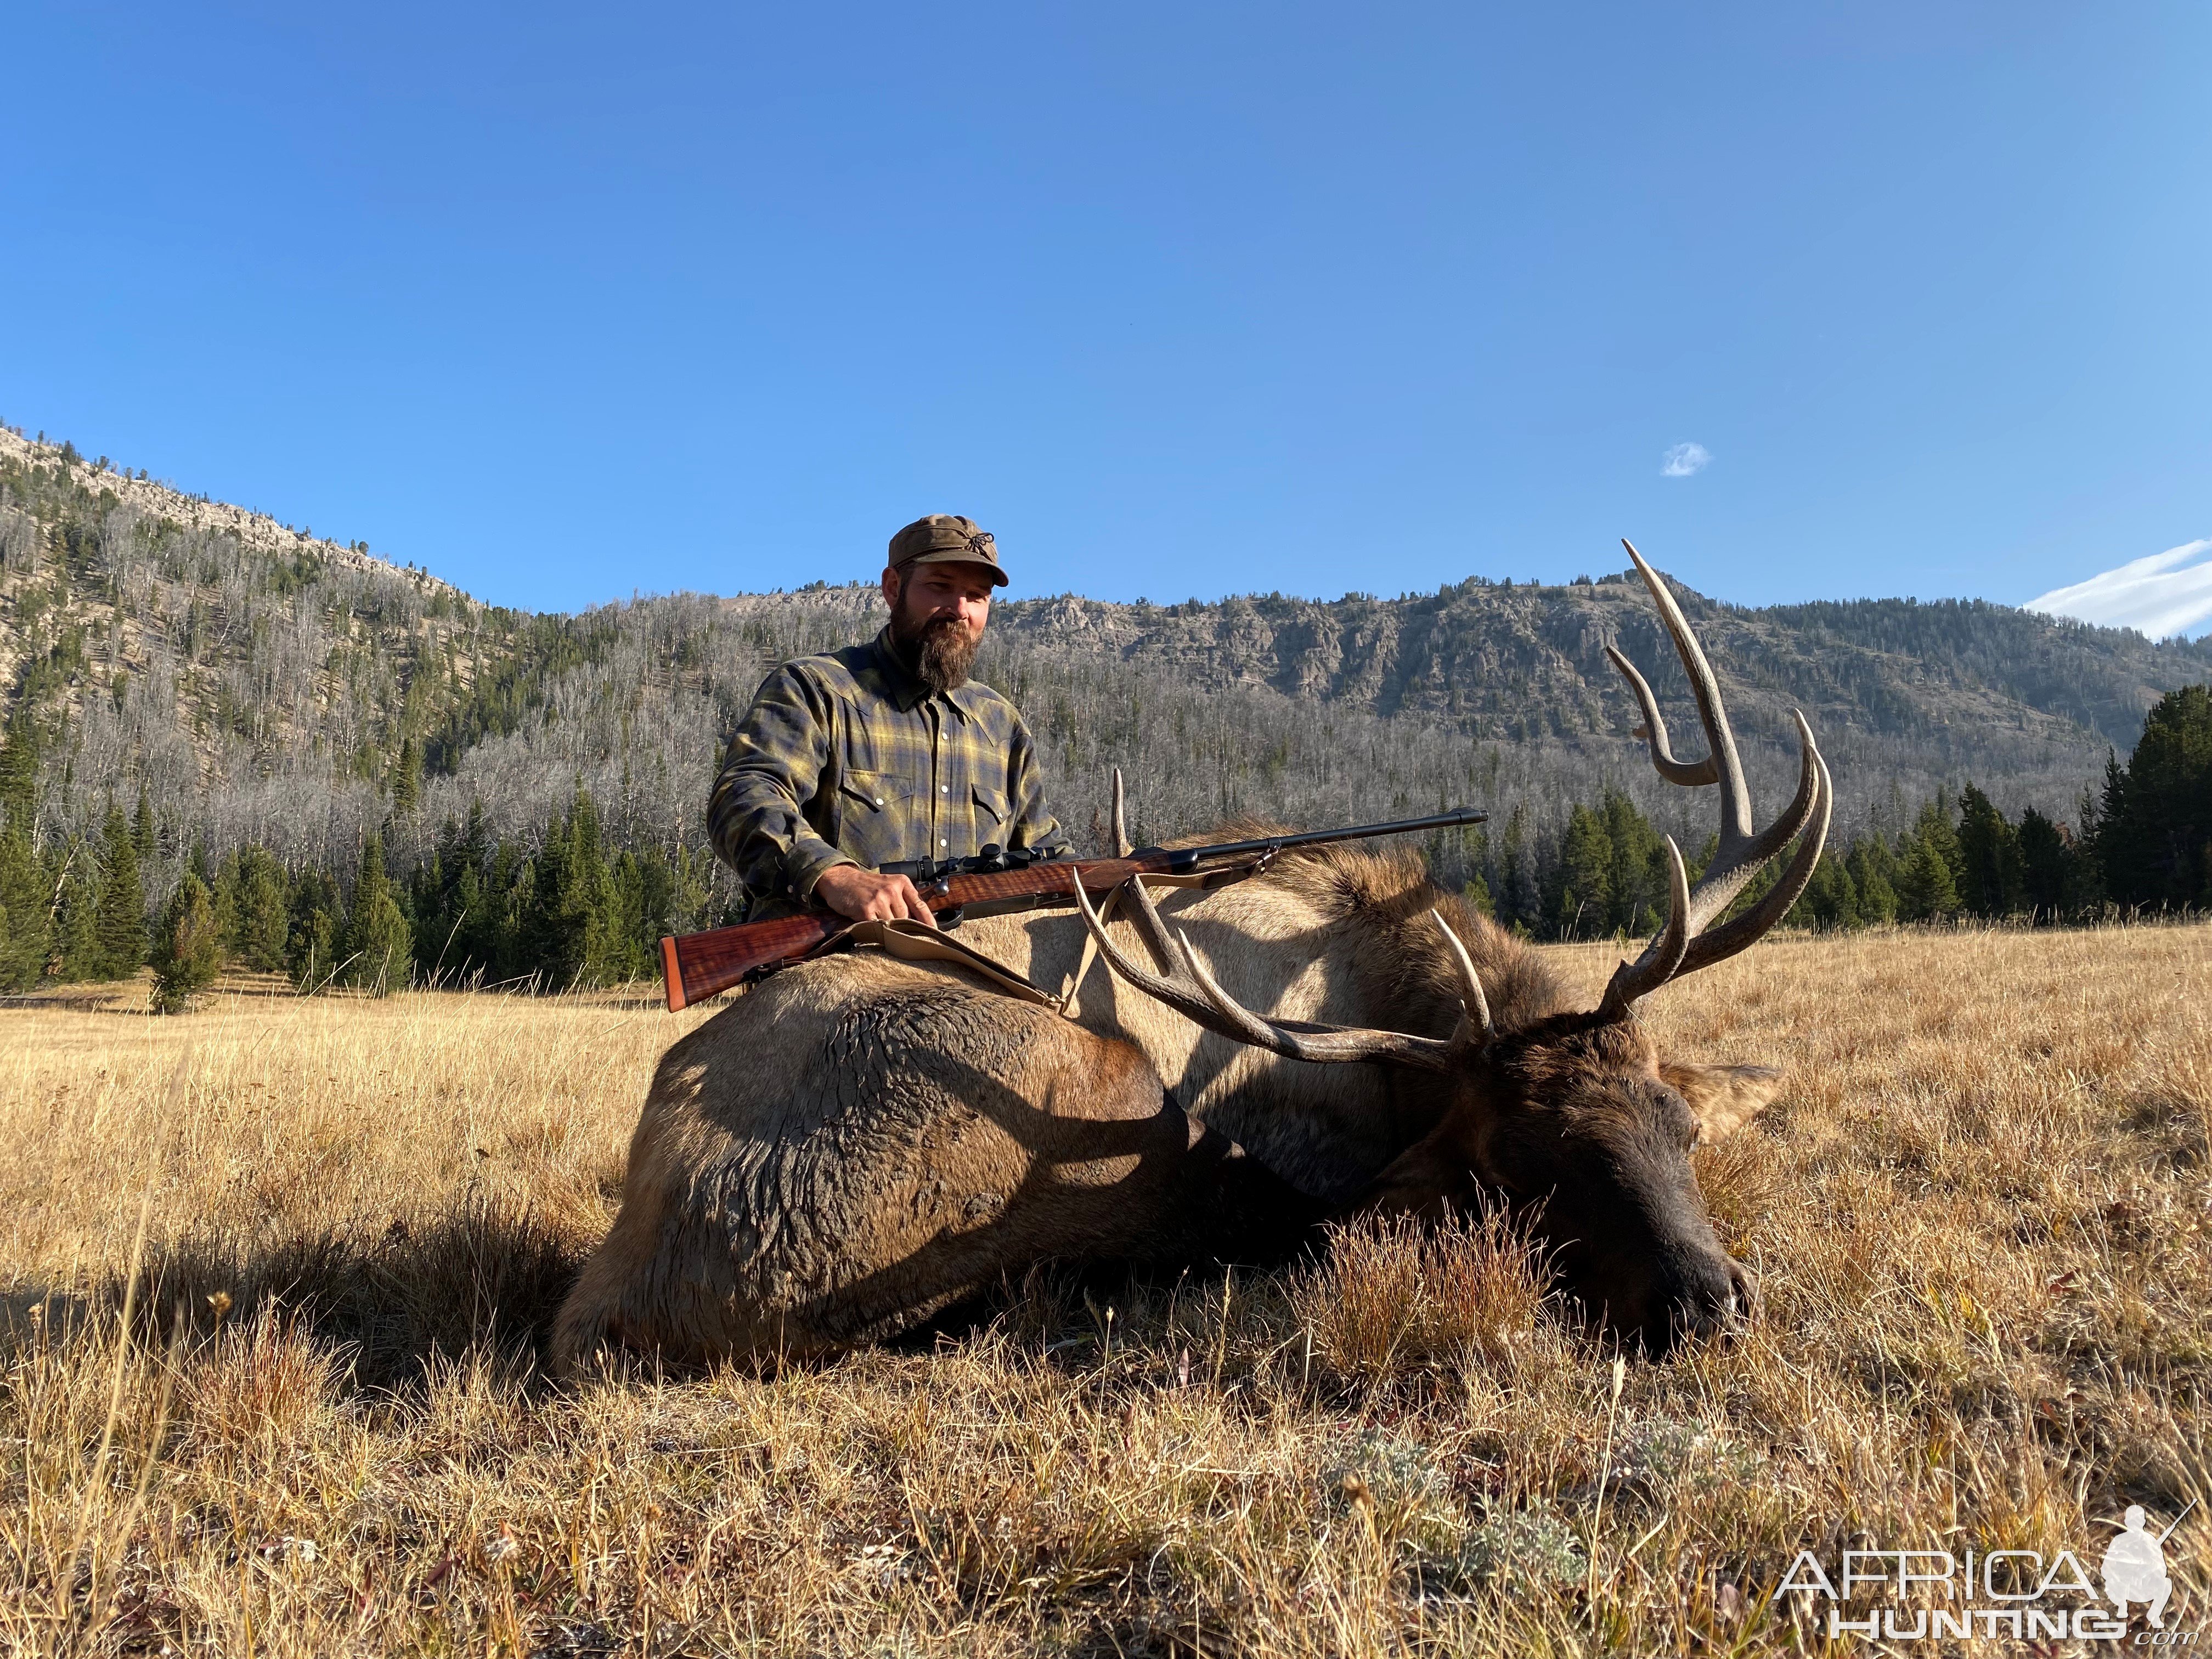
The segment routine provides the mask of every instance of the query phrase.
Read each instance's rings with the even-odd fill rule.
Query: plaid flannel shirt
[[[806,902],[823,871],[848,861],[875,868],[896,860],[972,856],[989,843],[1012,849],[1069,846],[1046,800],[1031,732],[1012,705],[990,688],[971,682],[949,694],[935,693],[896,657],[885,629],[871,642],[787,663],[768,676],[732,737],[708,805],[709,838],[745,885],[750,919],[787,912]]]

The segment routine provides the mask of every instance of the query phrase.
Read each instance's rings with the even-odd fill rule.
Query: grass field
[[[695,1020],[632,1002],[413,995],[378,1002],[232,995],[166,1021],[92,1004],[0,1010],[0,1647],[9,1652],[850,1654],[1871,1651],[1863,1638],[1826,1638],[1822,1601],[1769,1594],[1802,1548],[1834,1571],[1844,1547],[2074,1550],[2093,1570],[2130,1501],[2161,1528],[2211,1484],[2212,928],[1905,934],[1774,941],[1655,998],[1654,1019],[1686,1054],[1783,1065],[1788,1087],[1759,1126],[1698,1156],[1723,1237],[1760,1275],[1766,1306],[1744,1340],[1622,1368],[1551,1307],[1510,1235],[1474,1224],[1435,1237],[1358,1231],[1305,1268],[1129,1286],[1035,1275],[983,1328],[773,1377],[617,1376],[562,1393],[537,1375],[532,1345],[616,1205],[625,1143],[657,1054]],[[2200,1506],[2167,1541],[2172,1631],[2200,1629],[2212,1573],[2212,1521]],[[1593,997],[1616,953],[1583,948],[1559,956]]]

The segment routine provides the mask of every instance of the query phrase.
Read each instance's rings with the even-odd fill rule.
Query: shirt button
[[[945,846],[949,844],[947,839],[944,838],[940,838],[940,847]]]
[[[949,793],[949,786],[940,786],[940,793]]]
[[[880,807],[884,803],[883,797],[875,797],[873,799],[873,804]]]

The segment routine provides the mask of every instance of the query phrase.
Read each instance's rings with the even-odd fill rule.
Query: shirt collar
[[[902,712],[909,712],[933,696],[938,696],[965,720],[975,718],[965,700],[973,683],[950,694],[938,694],[908,666],[893,644],[890,627],[887,623],[874,639],[874,650],[878,670],[895,705]]]

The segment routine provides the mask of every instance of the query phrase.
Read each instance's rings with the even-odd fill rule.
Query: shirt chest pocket
[[[1005,793],[979,784],[970,787],[975,845],[979,851],[984,846],[993,844],[1006,848],[1011,826],[1011,805],[1009,798]]]
[[[926,838],[927,814],[921,800],[921,787],[908,776],[885,771],[850,769],[842,776],[836,796],[837,822],[834,841],[839,849],[869,867],[930,854],[920,843]]]

